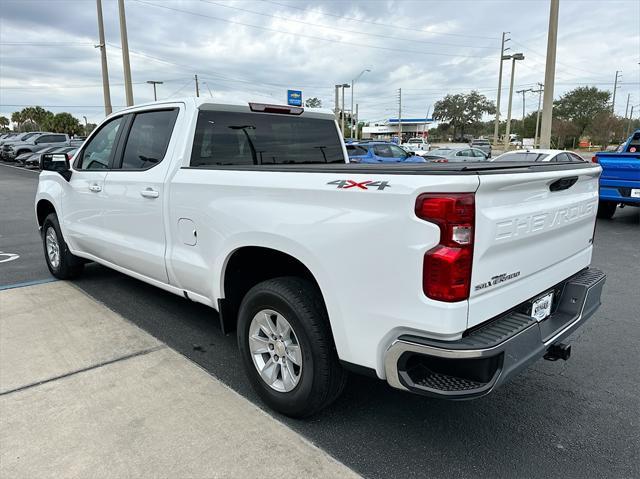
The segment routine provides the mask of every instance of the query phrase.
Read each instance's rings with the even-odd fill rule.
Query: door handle
[[[147,198],[158,198],[159,196],[159,192],[151,188],[147,188],[139,193],[144,197]]]
[[[102,191],[102,187],[98,184],[93,184],[89,185],[89,190],[93,192],[98,192]]]

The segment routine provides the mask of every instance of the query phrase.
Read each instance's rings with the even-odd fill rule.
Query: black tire
[[[605,201],[600,201],[599,203],[597,215],[598,218],[607,219],[611,219],[614,215],[616,211],[617,206],[617,202]]]
[[[246,372],[255,391],[269,407],[287,416],[298,418],[310,416],[331,404],[340,395],[346,383],[347,373],[340,365],[330,329],[328,317],[322,297],[316,286],[306,279],[295,277],[281,277],[259,283],[248,292],[242,301],[238,316],[237,339]],[[289,392],[278,392],[264,381],[254,364],[249,347],[249,330],[253,317],[263,309],[273,310],[284,316],[297,336],[302,355],[302,368],[298,384]]]
[[[78,276],[82,271],[85,263],[82,259],[75,256],[70,252],[62,234],[56,213],[51,213],[44,220],[42,228],[42,236],[45,259],[49,270],[54,277],[61,279],[71,279]],[[50,229],[54,230],[58,244],[59,256],[59,261],[57,265],[52,264],[47,249],[47,235]]]

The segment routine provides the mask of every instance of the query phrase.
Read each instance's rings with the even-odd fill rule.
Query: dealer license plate
[[[640,189],[631,189],[631,191],[630,196],[634,198],[640,198]]]
[[[551,313],[552,306],[553,300],[553,292],[551,292],[533,302],[531,312],[531,316],[538,321],[541,321],[548,317]]]

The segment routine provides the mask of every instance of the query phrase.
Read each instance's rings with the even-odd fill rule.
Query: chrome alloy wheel
[[[279,313],[272,310],[266,309],[258,312],[253,318],[249,327],[249,349],[255,366],[265,383],[278,392],[290,392],[296,387],[301,377],[302,369],[302,355],[298,339],[289,322]]]
[[[60,249],[57,235],[55,230],[53,227],[49,227],[46,232],[45,237],[45,241],[46,249],[49,261],[51,265],[54,269],[58,268],[60,264]]]

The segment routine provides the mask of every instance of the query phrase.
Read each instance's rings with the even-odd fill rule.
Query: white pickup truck
[[[289,416],[304,417],[328,405],[341,393],[348,369],[383,379],[396,388],[439,398],[466,399],[487,394],[534,360],[567,358],[571,350],[562,341],[597,310],[606,275],[590,268],[598,195],[599,165],[586,162],[351,165],[332,113],[263,104],[221,105],[194,98],[136,106],[110,115],[89,137],[72,160],[63,155],[43,155],[35,208],[48,266],[53,275],[64,280],[80,273],[86,261],[94,261],[218,311],[223,333],[235,329],[246,372],[257,392],[269,406]]]

